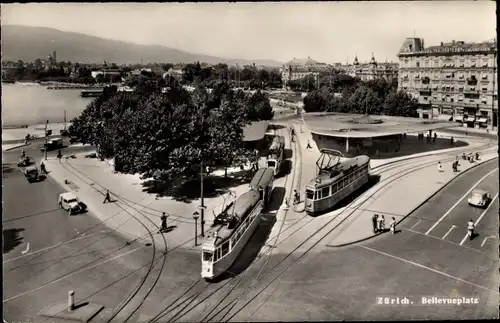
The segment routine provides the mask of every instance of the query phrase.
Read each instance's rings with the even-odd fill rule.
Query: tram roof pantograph
[[[356,157],[347,159],[341,160],[333,167],[326,171],[320,174],[314,178],[308,183],[307,187],[310,188],[316,189],[316,188],[330,185],[335,182],[340,178],[352,172],[366,164],[370,163],[370,158],[365,155],[361,155]]]

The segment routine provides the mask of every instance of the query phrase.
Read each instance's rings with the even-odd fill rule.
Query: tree
[[[383,114],[393,116],[414,117],[418,117],[417,106],[418,108],[418,101],[410,95],[402,91],[392,90],[385,99],[383,106]]]
[[[365,86],[359,86],[355,91],[348,99],[347,102],[348,109],[350,113],[371,114],[380,114],[382,111],[382,104],[383,102],[373,90]]]
[[[247,99],[246,98],[247,104],[246,113],[247,120],[254,121],[266,120],[270,120],[273,118],[274,114],[273,110],[270,104],[270,100],[268,95],[260,90],[258,90]]]

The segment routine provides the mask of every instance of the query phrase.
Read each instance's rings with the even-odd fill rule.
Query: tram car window
[[[352,158],[338,158],[335,163],[330,163],[325,166],[321,159],[325,157],[320,157],[317,163],[319,170],[316,177],[310,181],[306,188],[305,195],[306,212],[312,214],[327,210],[333,207],[339,202],[367,183],[369,176],[369,168],[370,158],[367,156],[359,156]],[[328,155],[327,151],[322,153]]]

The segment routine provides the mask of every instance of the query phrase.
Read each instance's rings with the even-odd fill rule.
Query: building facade
[[[442,43],[438,46],[424,47],[424,40],[420,38],[406,38],[398,54],[400,66],[398,88],[412,95],[418,100],[421,107],[420,113],[422,118],[439,118],[457,121],[464,126],[480,128],[485,127],[498,127],[498,111],[496,58],[497,52],[495,40],[479,43],[466,43],[462,41],[453,41],[449,43]]]
[[[387,62],[383,63],[378,63],[373,54],[369,63],[360,63],[358,59],[357,54],[352,65],[341,65],[336,68],[341,70],[350,76],[359,78],[363,81],[367,81],[376,79],[380,78],[384,78],[389,81],[393,79],[397,79],[398,75],[398,63]]]
[[[325,63],[321,63],[314,60],[309,57],[306,59],[294,59],[284,64],[280,69],[280,73],[282,77],[283,84],[283,88],[286,88],[288,82],[303,79],[307,76],[313,76],[317,82],[319,78],[320,73],[324,72],[328,72],[332,70],[332,66]]]

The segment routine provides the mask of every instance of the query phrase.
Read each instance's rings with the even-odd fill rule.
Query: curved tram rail
[[[161,266],[158,274],[144,296],[139,302],[139,303],[128,315],[122,322],[126,322],[136,313],[153,290],[160,278],[166,261],[166,250],[163,253],[163,255],[156,259],[156,248],[157,248],[153,234],[149,228],[136,216],[122,206],[118,204],[120,208],[132,217],[143,226],[148,233],[151,239],[153,250],[152,260],[149,263],[146,274],[142,278],[137,286],[124,300],[121,305],[118,306],[108,319],[107,322],[110,322],[129,305],[145,284],[147,279],[152,271],[158,260],[162,259]],[[75,175],[85,182],[85,178],[92,182],[95,185],[91,185],[96,191],[100,192],[95,186],[99,186],[103,189],[105,189],[103,186],[97,183],[91,178],[74,167],[66,161],[67,167],[62,164],[65,168],[69,170]],[[139,213],[159,230],[160,230],[157,224],[153,222],[150,218],[144,215],[137,209],[127,204],[122,202],[122,203],[137,211]],[[167,242],[165,237],[162,233],[162,238],[166,249],[167,248]]]
[[[261,276],[260,275],[268,262],[272,249],[261,253],[258,258],[265,256],[264,264],[260,270],[251,286],[242,295],[238,296],[235,300],[231,301],[211,317],[207,317],[218,308],[247,274],[250,268],[254,267],[256,262],[252,263],[232,286],[229,291],[205,316],[203,320],[208,322],[212,320],[223,311],[227,311],[220,320],[227,316],[235,305],[239,302],[242,297],[249,292],[254,285],[261,280],[313,237],[324,229],[323,228],[315,232],[278,263],[268,270]],[[177,320],[186,315],[229,284],[231,280],[227,281],[188,309],[188,307],[208,288],[209,284],[202,284],[201,289],[178,303],[183,298],[203,280],[199,279],[181,295],[151,320],[150,322],[155,322],[170,313],[184,304],[186,304],[173,315],[168,322]],[[407,163],[412,165],[412,170],[392,180],[383,186],[388,185],[394,181],[410,173],[428,166],[434,164],[435,161],[426,163],[422,165],[416,170],[414,166],[415,162],[414,160],[425,156],[418,156],[409,160],[399,161],[393,165],[386,164],[375,167],[371,170],[382,169],[381,174]],[[283,231],[283,221],[278,234],[268,240],[276,239],[275,247],[283,243],[294,235],[298,231],[314,220],[314,218],[302,225],[278,243],[279,235],[302,221],[308,215],[304,215],[303,217],[295,221]],[[452,157],[463,150],[457,151],[434,154],[434,156],[448,155]],[[350,206],[358,201],[359,197],[349,203],[349,204],[341,213],[346,212]],[[475,149],[480,150],[493,146],[490,143],[481,147]],[[383,180],[384,182],[395,176],[405,172],[401,171]],[[325,236],[331,232],[349,217],[347,216],[344,220],[329,231]],[[451,161],[455,159],[451,157],[447,159],[441,159],[444,161]],[[312,247],[303,254],[299,257],[303,257]],[[372,194],[372,195],[383,189],[382,187]],[[358,206],[350,214],[354,213],[360,206]],[[326,224],[330,224],[335,218],[330,221]],[[238,314],[234,313],[231,318]],[[313,247],[320,243],[318,241]],[[294,153],[294,158],[297,154],[298,153]],[[249,301],[252,301],[257,295]],[[240,308],[237,312],[242,311]],[[323,241],[324,235],[321,239]]]

